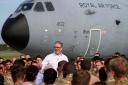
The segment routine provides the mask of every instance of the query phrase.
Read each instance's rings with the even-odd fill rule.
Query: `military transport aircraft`
[[[64,44],[64,53],[69,56],[73,55],[78,55],[89,56],[93,55],[97,52],[101,52],[104,56],[107,56],[117,51],[123,53],[127,55],[128,53],[128,5],[127,0],[26,0],[22,3],[21,3],[14,13],[11,14],[5,22],[3,26],[1,35],[5,43],[9,45],[11,47],[23,53],[28,52],[33,55],[42,54],[46,54],[52,52],[53,48],[53,45],[55,41],[62,41]]]

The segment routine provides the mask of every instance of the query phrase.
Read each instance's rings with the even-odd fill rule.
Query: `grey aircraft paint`
[[[98,1],[92,0],[26,0],[18,7],[14,13],[12,13],[6,21],[4,25],[1,33],[2,37],[5,42],[6,43],[17,50],[24,53],[28,52],[33,55],[43,54],[47,54],[51,52],[52,52],[54,42],[59,40],[63,42],[64,44],[64,53],[70,57],[71,56],[81,55],[84,56],[93,56],[96,52],[100,52],[103,56],[108,56],[117,51],[127,55],[128,53],[128,42],[127,38],[128,34],[128,5],[126,0],[96,0]],[[9,20],[12,20],[10,25],[9,23],[8,25]],[[22,15],[22,18],[18,18],[18,17]]]

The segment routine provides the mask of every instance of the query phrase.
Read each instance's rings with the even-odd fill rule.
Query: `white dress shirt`
[[[43,61],[42,64],[42,70],[44,70],[47,65],[50,64],[51,65],[53,69],[57,70],[58,65],[58,61],[59,62],[63,60],[67,61],[68,63],[68,59],[67,56],[61,53],[62,54],[57,55],[54,53],[50,53],[52,54],[47,55]]]

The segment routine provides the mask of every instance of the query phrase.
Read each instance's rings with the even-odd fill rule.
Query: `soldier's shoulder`
[[[69,77],[64,78],[60,77],[58,77],[55,82],[54,85],[71,85],[71,78]]]
[[[107,85],[128,85],[128,80],[124,80],[120,81],[117,81],[107,82]]]
[[[61,77],[58,77],[54,83],[54,85],[59,85],[63,83],[64,81],[65,80]]]
[[[119,81],[118,80],[117,85],[128,85],[128,80],[121,80],[123,81]]]
[[[12,78],[11,73],[7,72],[5,72],[4,75],[4,84],[7,85],[14,85],[13,79]]]

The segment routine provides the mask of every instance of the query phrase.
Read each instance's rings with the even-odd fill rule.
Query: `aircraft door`
[[[89,38],[88,46],[84,56],[91,57],[97,52],[98,52],[101,40],[101,29],[90,29],[90,33]]]

